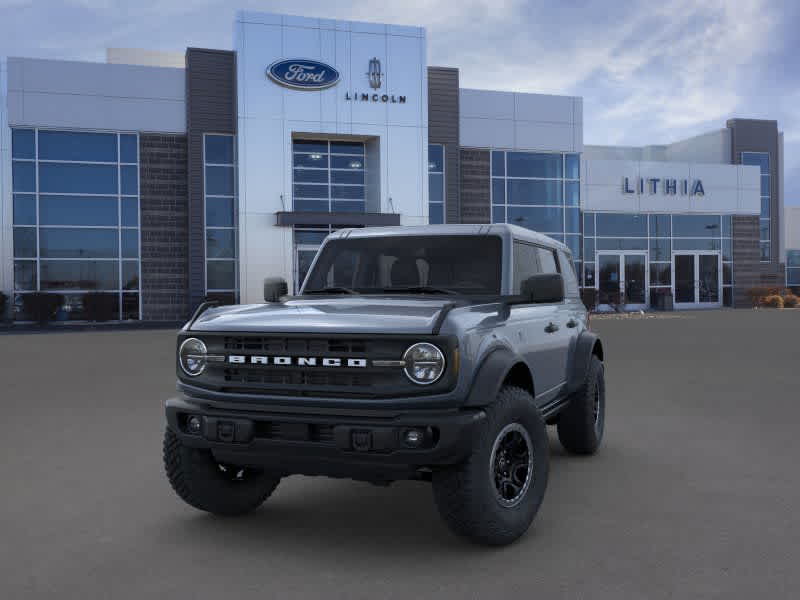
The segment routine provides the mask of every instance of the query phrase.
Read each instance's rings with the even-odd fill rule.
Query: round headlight
[[[188,376],[198,376],[203,372],[206,366],[206,361],[207,349],[205,345],[201,340],[194,338],[187,338],[181,345],[179,349],[179,362],[182,369]]]
[[[445,359],[444,355],[440,349],[434,345],[429,343],[417,343],[408,348],[404,354],[403,358],[405,365],[404,371],[407,377],[415,383],[423,385],[432,384],[440,378],[445,369]]]

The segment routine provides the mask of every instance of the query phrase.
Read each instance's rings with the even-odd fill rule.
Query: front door
[[[716,308],[722,306],[720,256],[719,252],[682,252],[673,254],[673,282],[674,304],[675,308]]]
[[[647,255],[643,252],[619,252],[611,253],[597,252],[598,268],[597,280],[598,300],[598,310],[612,310],[618,308],[625,310],[639,310],[647,307]]]

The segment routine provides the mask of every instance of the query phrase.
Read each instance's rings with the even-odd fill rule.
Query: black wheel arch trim
[[[520,363],[525,364],[524,360],[505,346],[499,346],[488,353],[482,361],[473,379],[464,404],[465,407],[482,407],[492,404],[496,399],[500,389],[509,373],[516,364]]]
[[[573,355],[573,362],[568,381],[568,393],[573,393],[579,390],[584,383],[589,367],[592,356],[596,355],[602,361],[604,357],[602,343],[598,336],[593,332],[586,330],[579,335]]]

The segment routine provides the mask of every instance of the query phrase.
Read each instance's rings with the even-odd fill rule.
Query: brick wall
[[[143,321],[181,321],[187,319],[189,310],[188,291],[188,211],[187,174],[187,141],[185,135],[149,134],[140,134],[140,186],[142,297]]]
[[[489,150],[462,149],[460,153],[460,172],[461,176],[460,195],[461,223],[489,223],[491,219],[490,192],[490,154]]]

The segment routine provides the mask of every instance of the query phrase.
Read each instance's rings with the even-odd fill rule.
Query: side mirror
[[[277,277],[272,277],[264,279],[264,300],[268,303],[275,303],[280,302],[281,297],[288,295],[288,285],[285,279]]]
[[[562,302],[565,296],[564,291],[564,283],[562,275],[558,273],[546,273],[533,275],[522,282],[521,287],[521,295],[527,302],[534,303],[555,303]]]

